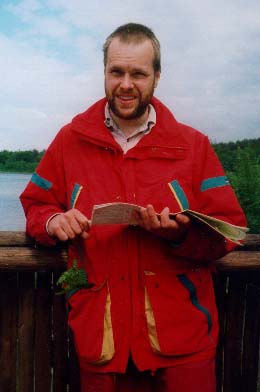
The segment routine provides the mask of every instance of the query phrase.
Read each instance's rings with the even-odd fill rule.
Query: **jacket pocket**
[[[163,276],[155,274],[144,277],[146,283],[145,292],[145,314],[147,323],[149,339],[152,349],[155,353],[166,356],[179,355],[188,355],[206,349],[213,348],[216,343],[217,328],[214,324],[214,337],[211,336],[212,327],[217,318],[214,297],[214,293],[212,296],[212,289],[210,273],[203,273],[190,271],[187,275],[185,274],[177,275],[171,271]],[[212,317],[211,310],[214,315]]]
[[[113,357],[115,353],[114,345],[113,332],[110,310],[111,300],[108,286],[104,285],[100,290],[95,290],[95,288],[87,289],[81,289],[72,294],[68,300],[69,309],[68,320],[69,325],[73,333],[75,346],[80,360],[82,360],[95,365],[102,365],[110,361]]]

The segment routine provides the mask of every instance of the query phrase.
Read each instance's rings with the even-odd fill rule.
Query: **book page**
[[[192,216],[195,217],[206,224],[210,226],[210,227],[218,232],[226,238],[234,242],[239,243],[239,241],[244,240],[249,229],[245,227],[237,226],[219,219],[208,216],[209,215],[202,214],[192,210],[188,210],[187,213]]]
[[[138,224],[134,217],[133,214],[134,211],[139,211],[141,207],[133,204],[123,203],[106,203],[108,204],[94,205],[92,213],[91,222],[92,225],[107,224],[126,224],[131,225]]]
[[[141,207],[137,205],[126,203],[107,203],[105,204],[95,205],[93,208],[91,222],[92,225],[109,224],[124,224],[133,225],[138,224],[134,216],[134,211],[139,211]],[[245,227],[240,227],[224,221],[192,210],[187,209],[176,213],[170,213],[169,215],[171,219],[175,219],[175,216],[180,213],[184,213],[195,219],[197,219],[210,227],[222,235],[226,238],[240,245],[241,240],[245,239],[247,233],[249,229]]]

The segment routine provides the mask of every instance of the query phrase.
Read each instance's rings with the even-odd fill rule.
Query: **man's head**
[[[148,108],[156,86],[160,76],[160,44],[152,31],[145,26],[131,23],[122,26],[117,29],[108,37],[104,46],[105,86],[106,95],[108,100],[110,111],[118,123],[127,120],[132,120],[133,124],[137,125],[145,121],[148,115]]]
[[[132,23],[128,23],[119,27],[113,32],[108,36],[103,46],[103,50],[104,58],[103,56],[104,65],[106,68],[107,61],[108,49],[111,42],[115,37],[119,38],[121,42],[128,43],[134,43],[138,44],[146,40],[150,40],[154,50],[153,67],[155,72],[161,72],[161,58],[160,43],[159,41],[151,29],[141,24]]]

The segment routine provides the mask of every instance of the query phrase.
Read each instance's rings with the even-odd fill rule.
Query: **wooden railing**
[[[21,232],[0,232],[0,392],[80,392],[78,366],[67,325],[64,297],[57,294],[56,281],[65,267],[66,251],[61,248],[45,248],[37,246]],[[245,246],[231,253],[216,263],[215,289],[220,321],[220,334],[217,358],[217,392],[253,392],[260,391],[259,351],[260,321],[260,235],[248,235]]]

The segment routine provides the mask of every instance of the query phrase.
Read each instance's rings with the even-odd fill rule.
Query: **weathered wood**
[[[52,320],[53,328],[53,392],[67,391],[66,390],[68,384],[69,374],[69,359],[68,336],[68,332],[67,317],[65,307],[65,299],[64,295],[58,295],[57,293],[58,291],[56,285],[60,273],[53,273],[53,285],[54,283],[53,297],[52,302],[53,300],[53,322]]]
[[[227,276],[223,273],[214,274],[214,284],[216,300],[217,305],[219,312],[219,338],[217,350],[216,361],[216,371],[217,391],[221,391],[224,380],[223,364],[225,352],[225,336],[226,324],[227,302]]]
[[[19,387],[19,392],[33,391],[34,377],[34,336],[35,324],[34,322],[35,306],[34,296],[35,292],[35,276],[34,272],[28,272],[20,272],[18,275],[18,331],[17,364],[17,384]]]
[[[52,337],[51,320],[52,305],[51,300],[51,287],[52,277],[50,272],[37,272],[36,293],[35,326],[35,390],[38,392],[42,392],[51,391],[52,379],[52,366],[51,341]]]
[[[66,251],[61,249],[55,248],[41,248],[19,247],[0,247],[0,270],[32,270],[36,271],[39,270],[43,270],[64,269],[66,261]]]
[[[255,246],[256,247],[260,247],[260,234],[247,234],[246,239],[244,243],[244,247],[246,248],[247,246],[251,247]]]
[[[65,250],[53,248],[36,248],[38,249],[31,248],[10,247],[0,248],[0,270],[33,270],[35,271],[45,269],[43,270],[64,269],[65,265],[67,259]],[[214,263],[219,270],[228,270],[239,269],[243,270],[256,269],[260,269],[260,251],[234,251]]]
[[[32,248],[35,244],[35,242],[32,238],[28,237],[24,231],[0,231],[0,246],[32,246]],[[249,247],[256,246],[260,246],[260,234],[247,234],[246,238],[244,242],[244,247],[251,246]]]
[[[34,246],[35,241],[27,236],[24,231],[0,231],[0,246]]]
[[[17,329],[17,272],[8,272],[6,273],[0,272],[0,285],[1,289],[0,302],[0,392],[16,392],[16,375],[14,371],[16,368],[16,351]]]
[[[244,331],[243,343],[242,366],[242,385],[241,389],[244,391],[256,391],[257,389],[258,368],[256,365],[258,361],[259,342],[260,322],[260,292],[259,281],[256,285],[254,281],[247,283],[246,300],[245,318]]]
[[[0,270],[31,270],[35,271],[40,270],[45,270],[64,269],[66,264],[67,256],[65,249],[55,248],[6,247],[0,247]],[[219,270],[252,270],[260,269],[260,251],[234,251],[214,263]]]
[[[226,270],[224,271],[233,270],[255,270],[260,269],[260,250],[258,251],[234,251],[230,253],[221,259],[215,262],[216,267],[220,270]]]
[[[245,302],[245,298],[246,282],[242,274],[235,274],[229,274],[228,297],[226,320],[225,341],[224,370],[224,390],[230,391],[243,392],[241,388],[242,386],[242,361],[243,339],[244,324]]]

